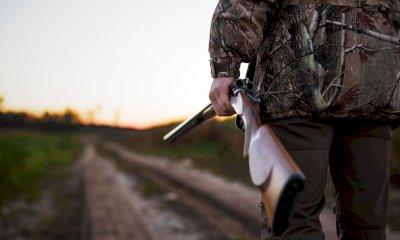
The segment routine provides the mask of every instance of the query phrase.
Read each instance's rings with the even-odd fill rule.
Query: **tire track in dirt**
[[[194,169],[188,168],[167,159],[142,155],[131,151],[113,142],[103,142],[97,146],[111,153],[111,160],[107,160],[96,151],[93,144],[86,147],[85,156],[83,162],[87,213],[87,239],[175,239],[165,237],[153,226],[154,222],[149,221],[135,202],[135,196],[130,187],[118,180],[118,170],[114,167],[113,162],[122,161],[131,166],[143,176],[167,192],[175,196],[173,201],[179,202],[179,206],[184,206],[185,212],[190,212],[186,221],[203,224],[201,232],[211,231],[207,237],[180,238],[185,239],[259,239],[258,203],[259,199],[257,189],[245,186],[239,183],[230,182],[211,174]],[[321,217],[328,240],[338,239],[333,235],[332,214],[325,210]],[[215,231],[219,234],[211,234]]]
[[[186,189],[195,196],[212,205],[231,219],[235,219],[245,230],[253,236],[248,239],[259,239],[259,214],[258,209],[259,197],[257,189],[245,186],[241,184],[227,181],[219,177],[194,169],[187,168],[163,158],[144,155],[131,151],[114,142],[108,142],[104,147],[113,151],[119,155],[125,161],[147,170],[160,178],[158,182],[167,179],[170,184],[175,185],[175,188]],[[327,208],[322,213],[320,217],[327,240],[337,240],[335,222],[335,216],[331,209]]]
[[[133,199],[129,197],[128,191],[120,182],[118,178],[117,171],[112,164],[99,156],[96,152],[93,145],[86,145],[81,163],[82,165],[84,182],[86,215],[85,218],[86,222],[85,224],[86,228],[84,236],[84,239],[99,240],[121,240],[136,239],[140,240],[155,239],[142,221],[135,203]]]
[[[179,199],[199,216],[228,239],[259,239],[259,234],[258,206],[259,198],[256,189],[251,189],[239,183],[230,182],[205,172],[194,169],[182,167],[181,165],[162,159],[148,156],[144,156],[130,151],[115,143],[102,144],[106,148],[116,153],[121,159],[142,169],[146,176],[159,185],[171,192],[177,193],[180,197]]]

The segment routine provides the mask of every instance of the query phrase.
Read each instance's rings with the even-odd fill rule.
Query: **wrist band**
[[[240,62],[235,61],[231,58],[219,58],[217,59],[210,59],[210,63],[211,73],[212,78],[227,77],[232,77],[237,78],[241,75],[239,70],[240,66]]]

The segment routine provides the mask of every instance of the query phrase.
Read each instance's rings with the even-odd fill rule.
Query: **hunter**
[[[333,181],[335,204],[334,210],[337,218],[337,233],[340,239],[386,239],[386,223],[388,203],[389,167],[392,129],[400,124],[400,0],[220,0],[212,17],[209,45],[211,69],[213,80],[210,92],[210,99],[217,114],[221,116],[228,116],[234,113],[229,101],[229,86],[239,75],[240,63],[249,63],[247,75],[254,83],[256,96],[261,100],[260,113],[263,121],[271,126],[306,176],[305,188],[299,203],[293,211],[289,227],[281,237],[273,236],[261,205],[261,239],[325,239],[319,216],[325,205],[324,193],[329,175]]]

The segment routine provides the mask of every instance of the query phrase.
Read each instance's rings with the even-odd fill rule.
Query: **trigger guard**
[[[237,115],[235,119],[235,124],[238,129],[243,132],[245,132],[245,125],[243,120],[241,116],[239,115]]]

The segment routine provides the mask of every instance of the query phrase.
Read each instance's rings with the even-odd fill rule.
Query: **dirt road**
[[[101,155],[92,144],[86,145],[82,166],[84,170],[84,176],[87,212],[87,233],[85,234],[88,239],[213,239],[259,239],[258,206],[259,197],[256,189],[248,187],[238,183],[230,182],[216,176],[172,162],[167,159],[146,156],[130,151],[115,143],[108,143],[102,145],[108,151],[114,153],[107,158]],[[145,197],[138,183],[138,178],[145,178],[162,190],[150,198]],[[331,211],[325,211],[321,216],[328,239],[336,239]],[[123,162],[125,170],[123,174],[114,164]],[[125,171],[129,167],[133,171]]]
[[[144,155],[132,151],[112,142],[102,142],[89,137],[84,143],[83,151],[77,163],[68,168],[64,179],[44,185],[43,193],[36,202],[29,203],[18,199],[0,212],[0,240],[17,239],[23,240],[34,239],[50,240],[54,239],[119,240],[131,239],[140,240],[192,240],[259,239],[258,201],[259,197],[256,189],[236,182],[229,181],[209,173],[192,168],[189,160],[179,162],[164,158]],[[321,219],[327,240],[337,239],[335,232],[335,215],[327,208],[321,215]],[[399,233],[388,231],[388,240],[400,239]],[[400,191],[397,196],[392,192],[391,199],[400,199]]]
[[[85,208],[87,212],[87,220],[85,238],[89,239],[98,240],[129,239],[153,239],[151,233],[147,228],[146,224],[141,217],[137,204],[134,199],[130,197],[129,189],[123,185],[118,177],[118,174],[112,163],[98,155],[93,145],[88,145],[85,150],[83,159],[81,164],[83,168],[85,196]]]

